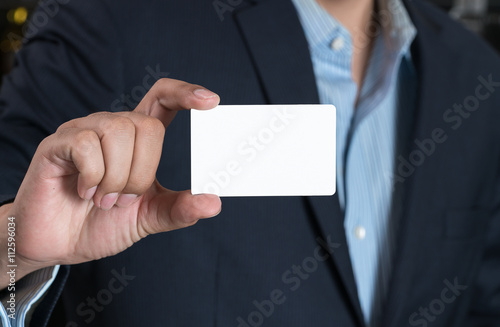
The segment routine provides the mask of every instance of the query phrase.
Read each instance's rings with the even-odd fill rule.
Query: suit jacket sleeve
[[[121,52],[118,35],[102,1],[71,1],[64,5],[53,5],[56,1],[51,1],[51,9],[46,9],[44,0],[32,16],[32,20],[26,31],[27,38],[22,50],[17,54],[13,71],[4,79],[0,95],[0,147],[2,151],[0,162],[0,195],[6,196],[16,194],[38,144],[47,136],[55,131],[59,125],[74,118],[86,116],[94,111],[110,111],[110,105],[120,92],[122,83],[121,72]]]
[[[101,0],[63,2],[69,4],[61,5],[56,1],[43,1],[33,15],[30,25],[26,30],[26,38],[22,49],[16,56],[14,69],[3,81],[0,96],[0,147],[1,151],[0,168],[0,201],[5,202],[15,196],[33,155],[41,140],[55,131],[59,125],[74,118],[86,116],[96,111],[109,111],[111,103],[121,94],[122,85],[120,48],[119,39],[108,10]],[[62,266],[57,278],[34,313],[31,326],[43,326],[47,321],[61,292],[70,268]]]

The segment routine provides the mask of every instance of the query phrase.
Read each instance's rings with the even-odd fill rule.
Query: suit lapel
[[[410,0],[405,0],[405,5],[418,32],[417,37],[412,46],[412,60],[417,76],[417,82],[407,81],[405,96],[415,98],[415,105],[411,108],[398,107],[399,115],[403,110],[412,109],[399,117],[398,126],[398,153],[406,159],[415,148],[414,139],[422,139],[430,135],[429,128],[441,120],[441,113],[431,108],[446,108],[447,104],[439,90],[434,86],[447,84],[447,79],[440,73],[447,70],[448,60],[441,60],[437,58],[447,58],[447,50],[442,44],[442,38],[436,37],[441,31],[440,25],[420,14],[418,4]],[[419,205],[417,198],[427,188],[422,184],[424,180],[432,177],[421,176],[422,169],[416,169],[414,173],[402,183],[397,184],[394,190],[392,218],[397,226],[396,237],[396,249],[394,254],[392,278],[383,314],[381,326],[395,327],[408,324],[409,312],[419,308],[406,308],[408,301],[405,301],[415,282],[422,278],[415,268],[415,263],[412,259],[419,248],[414,245],[419,243],[423,232],[423,228],[414,214],[412,209]]]
[[[324,240],[329,240],[340,245],[335,250],[332,256],[333,261],[345,291],[349,299],[354,316],[356,316],[359,325],[364,325],[364,320],[358,297],[357,288],[351,264],[349,251],[344,228],[344,216],[339,203],[337,194],[331,197],[308,197],[304,200],[309,204],[318,225],[321,236]]]
[[[291,1],[281,0],[259,1],[255,6],[249,7],[235,13],[235,17],[261,80],[264,92],[269,103],[278,104],[294,104],[320,103],[316,88],[315,79],[307,43],[294,7]]]
[[[319,99],[311,60],[307,42],[294,6],[290,0],[269,0],[259,1],[254,5],[240,10],[234,16],[243,36],[260,78],[267,101],[274,104],[309,104],[319,103]],[[318,230],[319,237],[323,240],[340,244],[332,256],[335,267],[351,305],[352,310],[359,324],[363,324],[363,320],[348,250],[343,223],[343,217],[337,195],[330,197],[308,197],[304,199],[312,214],[316,219],[313,223]]]

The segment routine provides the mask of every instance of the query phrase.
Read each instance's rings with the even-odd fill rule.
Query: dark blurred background
[[[500,53],[500,0],[430,0],[450,13],[451,16],[461,21],[470,29],[482,36],[496,48]],[[25,24],[36,5],[39,0],[0,0],[0,77],[7,73],[11,68],[15,52],[20,49],[22,42],[21,37],[25,31],[26,26]]]
[[[10,70],[12,64],[14,53],[21,47],[21,35],[23,35],[23,27],[30,13],[38,2],[35,0],[0,0],[0,76],[6,73]]]

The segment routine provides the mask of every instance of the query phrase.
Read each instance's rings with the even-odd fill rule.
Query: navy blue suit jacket
[[[312,103],[319,102],[308,46],[293,5],[290,0],[222,1],[229,7],[219,16],[212,0],[169,1],[153,0],[73,0],[58,9],[46,25],[35,19],[30,39],[17,56],[15,70],[4,80],[0,101],[1,193],[5,199],[14,196],[38,143],[64,122],[97,111],[133,108],[156,78],[166,76],[202,85],[220,94],[223,104]],[[69,326],[335,326],[364,326],[343,226],[343,216],[337,196],[328,197],[224,198],[221,216],[182,230],[148,237],[125,252],[110,258],[71,267],[63,267],[53,287],[33,315],[32,326],[44,326],[59,297],[51,325]],[[383,327],[419,326],[500,327],[500,108],[500,60],[490,48],[428,3],[407,0],[405,4],[419,33],[411,49],[419,81],[404,81],[400,91],[414,97],[415,108],[399,108],[398,142],[393,218],[398,227],[394,269],[381,321]],[[163,186],[177,190],[190,188],[189,151],[189,112],[180,112],[167,131],[158,177]],[[424,149],[416,143],[436,137],[447,140]],[[47,6],[38,10],[38,15],[51,13]]]

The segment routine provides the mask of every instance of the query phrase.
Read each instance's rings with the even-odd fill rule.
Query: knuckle
[[[81,123],[90,119],[88,118],[94,116],[97,114],[92,114],[86,117],[76,118],[68,121],[60,125],[57,129],[56,133],[63,132],[69,129],[77,128],[83,124]]]
[[[155,88],[161,88],[166,87],[170,84],[172,80],[168,78],[161,78],[157,80],[154,85]]]
[[[104,122],[110,119],[111,116],[112,118],[112,114],[108,112],[96,112],[91,114],[86,117],[80,118],[75,120],[75,122],[77,122],[85,120],[91,122]]]
[[[135,134],[135,126],[132,120],[126,117],[116,115],[111,119],[106,120],[103,124],[103,130],[112,132],[116,135],[123,136],[129,136]]]
[[[108,112],[102,111],[98,112],[95,112],[91,114],[84,118],[82,119],[91,118],[101,118],[106,117],[112,115]]]
[[[76,120],[71,120],[69,121],[64,123],[57,128],[56,133],[60,133],[69,128],[72,127],[75,121]]]
[[[147,136],[156,137],[161,137],[164,135],[165,129],[163,123],[158,119],[151,117],[146,117],[139,123],[138,124],[138,129]]]
[[[55,134],[53,134],[46,137],[42,140],[38,146],[37,151],[46,149],[51,147],[51,146],[55,141],[57,137],[57,135]]]
[[[97,150],[99,140],[95,132],[91,130],[82,130],[75,134],[72,148],[75,153],[81,156],[86,156],[90,155]]]

